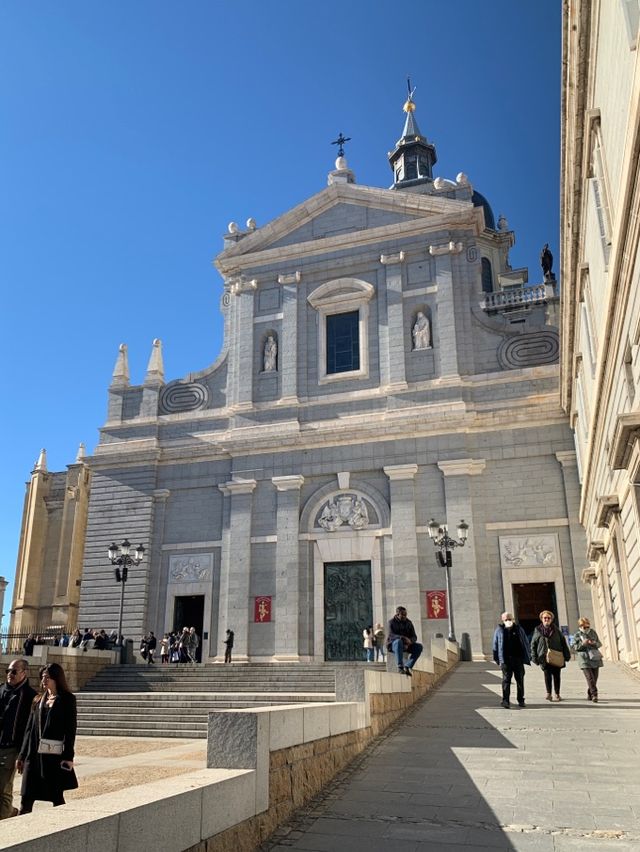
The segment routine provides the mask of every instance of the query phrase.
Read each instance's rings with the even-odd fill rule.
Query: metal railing
[[[25,643],[29,638],[33,639],[34,646],[43,645],[53,646],[62,644],[64,635],[71,637],[73,630],[62,626],[48,625],[46,626],[38,626],[31,629],[14,632],[0,633],[0,653],[11,654],[22,656],[30,656],[33,655],[25,652]]]

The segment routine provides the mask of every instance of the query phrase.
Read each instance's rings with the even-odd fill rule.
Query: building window
[[[359,351],[359,311],[352,311],[347,313],[327,316],[326,321],[326,371],[327,375],[359,370],[360,366]]]
[[[493,292],[493,279],[492,266],[490,261],[487,257],[482,257],[481,262],[481,272],[482,292],[489,293]]]
[[[308,297],[308,302],[318,315],[317,362],[318,384],[343,380],[368,378],[369,372],[368,338],[369,304],[375,294],[375,289],[370,283],[354,278],[340,278],[325,283],[316,288]]]
[[[591,161],[591,175],[590,182],[592,186],[592,190],[605,263],[608,267],[612,236],[612,222],[609,198],[607,174],[604,156],[599,118],[593,124],[591,139],[592,152]]]
[[[638,33],[640,21],[640,0],[621,0],[625,22],[628,41],[630,50],[636,50]]]

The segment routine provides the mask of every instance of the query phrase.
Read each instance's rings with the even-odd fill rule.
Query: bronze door
[[[372,603],[371,564],[368,560],[360,562],[336,562],[324,564],[324,617],[325,661],[360,661],[364,660],[363,637],[363,630],[372,624],[373,612]]]

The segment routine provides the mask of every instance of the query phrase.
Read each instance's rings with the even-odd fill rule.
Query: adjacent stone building
[[[640,476],[640,299],[638,250],[640,201],[639,161],[640,141],[640,75],[638,43],[640,4],[635,0],[606,3],[565,2],[563,24],[564,33],[562,151],[562,400],[574,430],[582,486],[579,518],[587,533],[589,564],[582,577],[591,586],[597,628],[609,656],[638,668],[640,657],[640,516],[638,484]]]
[[[511,269],[508,256],[515,238],[503,216],[496,225],[491,207],[461,172],[455,181],[432,177],[437,149],[419,130],[410,96],[402,135],[389,157],[394,183],[388,190],[358,185],[341,152],[325,188],[264,227],[231,225],[215,264],[222,277],[223,348],[212,366],[165,384],[160,341],[155,341],[144,383],[131,385],[125,345],[121,347],[109,392],[108,418],[89,464],[92,475],[79,613],[81,625],[111,628],[117,624],[119,595],[105,555],[109,543],[125,537],[148,548],[143,564],[129,572],[124,621],[127,636],[194,624],[203,637],[203,659],[221,658],[226,628],[235,630],[234,660],[320,660],[361,659],[363,626],[384,621],[403,603],[422,635],[448,629],[442,611],[427,610],[427,594],[446,587],[427,528],[431,517],[454,526],[463,518],[471,527],[467,545],[454,551],[452,602],[458,637],[464,636],[475,658],[486,656],[500,611],[512,608],[529,628],[543,607],[554,609],[565,626],[591,607],[587,588],[576,581],[586,565],[584,535],[577,521],[579,489],[572,433],[560,404],[556,282],[548,263],[544,280],[529,287],[526,269]]]

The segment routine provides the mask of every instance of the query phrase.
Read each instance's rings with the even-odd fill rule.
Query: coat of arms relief
[[[364,500],[354,494],[341,494],[328,501],[322,510],[318,519],[318,525],[328,531],[332,532],[347,524],[353,529],[360,530],[366,528],[369,524],[368,512]]]

